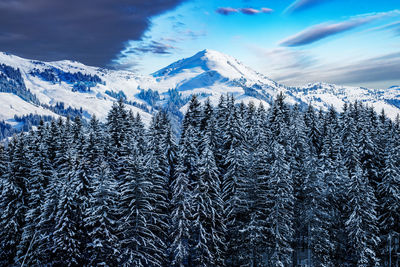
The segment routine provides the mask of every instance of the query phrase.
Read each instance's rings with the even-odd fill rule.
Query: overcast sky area
[[[400,5],[398,0],[282,0],[278,1],[264,0],[221,0],[217,1],[195,0],[49,0],[0,0],[0,51],[12,53],[23,57],[47,61],[67,59],[79,61],[88,65],[126,69],[142,74],[149,74],[179,59],[190,56],[203,49],[213,49],[237,58],[245,64],[279,82],[289,85],[300,85],[319,81],[347,85],[355,85],[383,89],[393,85],[400,85]]]

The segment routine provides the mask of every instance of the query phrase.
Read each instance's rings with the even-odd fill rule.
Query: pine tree
[[[312,258],[308,255],[309,264],[313,264],[317,266],[332,266],[331,253],[333,249],[332,242],[329,234],[330,224],[330,220],[329,203],[326,202],[326,198],[328,194],[328,190],[326,182],[326,174],[325,167],[323,164],[323,160],[317,160],[316,155],[310,155],[306,165],[307,173],[302,190],[304,194],[303,204],[301,208],[300,219],[303,224],[303,231],[306,233],[308,253],[312,253]]]
[[[213,136],[214,142],[214,154],[219,171],[220,175],[220,179],[222,180],[224,175],[226,171],[225,160],[225,156],[229,148],[225,142],[226,133],[227,127],[227,120],[228,112],[226,100],[223,95],[221,95],[219,103],[217,107],[215,108],[214,117],[215,132]]]
[[[85,211],[85,228],[89,230],[88,235],[89,239],[87,243],[87,255],[89,255],[88,264],[91,266],[114,266],[118,264],[118,257],[120,254],[119,242],[117,234],[118,222],[116,218],[116,206],[117,197],[116,184],[113,178],[109,174],[107,165],[104,163],[98,167],[98,172],[94,173],[91,193],[89,201],[89,207]]]
[[[307,231],[305,231],[306,225],[305,225],[302,217],[306,209],[304,203],[307,196],[305,192],[305,181],[308,174],[307,171],[307,160],[311,158],[309,156],[310,150],[308,140],[305,131],[305,125],[302,112],[300,112],[299,107],[295,106],[291,112],[291,120],[289,128],[290,133],[288,157],[293,179],[294,209],[294,219],[293,226],[294,228],[293,245],[296,250],[294,252],[294,261],[297,261],[300,251],[301,251],[308,246],[304,242]]]
[[[26,215],[26,223],[24,228],[21,242],[19,245],[18,258],[26,264],[29,265],[40,265],[44,263],[44,258],[41,249],[41,240],[42,230],[40,227],[40,217],[42,213],[42,202],[45,197],[45,192],[49,184],[51,178],[53,174],[50,163],[47,157],[47,147],[45,142],[46,132],[43,121],[41,121],[37,131],[30,133],[29,158],[30,158],[31,166],[29,184],[29,190],[28,209]]]
[[[284,147],[276,141],[273,141],[272,150],[273,160],[270,172],[270,177],[268,183],[268,202],[270,209],[267,219],[269,236],[269,241],[267,244],[271,252],[270,251],[269,263],[273,266],[286,266],[290,264],[292,250],[291,245],[293,233],[293,183],[285,153]]]
[[[247,213],[247,219],[240,228],[240,239],[244,244],[241,251],[241,263],[251,266],[263,266],[264,263],[263,256],[268,252],[266,248],[268,226],[266,220],[269,213],[268,196],[268,184],[270,168],[269,155],[269,147],[266,139],[262,138],[256,147],[253,157],[249,159],[248,175],[246,179],[240,182],[240,186],[245,193],[241,199],[240,209],[243,217],[245,217]]]
[[[169,229],[170,219],[167,215],[170,209],[170,198],[171,194],[170,189],[171,180],[170,173],[170,163],[168,147],[171,140],[169,134],[171,130],[168,120],[165,113],[158,113],[153,118],[149,131],[148,146],[146,157],[146,175],[152,184],[151,189],[151,202],[153,213],[152,220],[155,227],[151,230],[158,239],[153,241],[156,245],[153,252],[154,257],[158,258],[164,267],[168,263],[167,247],[170,242],[168,237],[169,235]]]
[[[71,150],[74,155],[74,159],[72,163],[73,179],[73,183],[76,188],[76,196],[78,199],[78,209],[77,213],[82,217],[78,219],[82,221],[78,223],[78,231],[81,235],[80,240],[81,247],[83,251],[87,246],[86,241],[88,238],[88,229],[86,229],[83,222],[85,220],[84,216],[89,205],[89,199],[91,188],[91,175],[92,171],[89,164],[87,150],[87,141],[84,132],[82,122],[79,116],[77,116],[74,121],[71,131],[72,139],[72,145]],[[84,255],[83,258],[87,258]]]
[[[45,162],[42,162],[44,170],[48,171],[49,176],[48,185],[44,190],[44,196],[40,207],[41,211],[38,229],[38,250],[40,254],[40,259],[47,264],[52,264],[55,260],[55,255],[53,254],[54,242],[54,238],[53,237],[56,225],[56,221],[55,220],[57,211],[57,207],[60,196],[61,187],[61,183],[57,172],[60,161],[60,153],[58,152],[61,148],[61,144],[60,140],[64,125],[62,120],[59,120],[57,124],[54,120],[50,123],[50,127],[47,127],[43,137],[44,142],[43,149],[44,154],[41,156],[48,160],[49,166],[47,169]]]
[[[146,175],[145,166],[143,157],[138,156],[134,157],[132,153],[127,158],[126,166],[127,170],[127,174],[121,187],[120,209],[119,214],[120,221],[121,261],[122,265],[127,266],[137,266],[160,265],[160,259],[153,254],[156,245],[153,241],[158,239],[151,230],[155,227],[152,222],[153,212],[153,208],[151,201],[153,196],[151,190],[152,183]]]
[[[3,179],[3,188],[0,205],[0,210],[2,211],[0,223],[0,242],[1,246],[0,255],[0,261],[1,265],[12,265],[16,262],[21,263],[17,257],[17,247],[21,241],[23,230],[26,222],[25,217],[26,212],[28,209],[28,202],[29,194],[27,189],[30,170],[29,162],[27,157],[26,136],[22,134],[13,140],[8,150],[10,157],[10,161],[9,168]]]
[[[72,175],[69,172],[62,186],[60,199],[57,206],[57,212],[55,220],[56,224],[54,234],[54,246],[53,252],[56,256],[55,263],[57,265],[77,266],[82,264],[83,257],[81,247],[82,235],[80,228],[82,221],[81,214],[79,214],[79,200],[77,194],[76,187],[73,183]]]
[[[105,148],[105,143],[104,145],[105,139],[104,132],[100,124],[98,119],[93,115],[89,123],[87,133],[87,141],[84,150],[85,150],[84,154],[85,154],[87,164],[90,171],[90,176],[97,172],[97,168],[99,167],[101,162],[104,160]]]
[[[240,240],[241,238],[240,231],[248,218],[246,214],[246,203],[244,203],[246,192],[247,166],[247,155],[248,157],[247,147],[244,138],[244,132],[237,113],[233,100],[231,98],[230,103],[230,112],[227,123],[227,130],[224,137],[225,144],[224,147],[229,148],[225,156],[225,172],[221,184],[223,193],[222,197],[224,202],[224,213],[223,215],[226,221],[227,233],[226,239],[227,245],[227,251],[235,251],[231,255],[230,264],[238,264],[238,262],[242,260],[242,253],[240,252],[243,248],[243,244]]]
[[[105,148],[105,155],[110,167],[110,173],[113,175],[117,182],[123,183],[123,179],[126,174],[126,157],[130,154],[131,136],[133,135],[130,121],[128,119],[128,114],[123,103],[122,98],[118,103],[114,103],[107,117],[107,121],[106,125],[108,134],[106,143],[107,145]]]
[[[385,247],[393,250],[392,246],[390,243],[396,236],[400,236],[400,171],[398,163],[399,155],[399,146],[395,147],[395,137],[392,135],[388,140],[384,155],[384,166],[382,182],[378,184],[378,188],[380,197],[380,205],[381,213],[379,218],[381,234],[383,238],[382,242]],[[395,262],[394,254],[391,262]]]
[[[380,240],[377,234],[378,229],[377,226],[378,218],[377,220],[376,207],[377,202],[372,188],[369,184],[359,164],[356,164],[355,169],[351,177],[347,186],[347,193],[349,197],[348,209],[349,215],[346,224],[346,228],[352,248],[351,254],[353,257],[353,264],[360,266],[379,266],[379,260],[376,256],[376,249]]]
[[[60,145],[60,149],[57,157],[58,167],[58,179],[60,179],[60,194],[56,208],[56,212],[54,220],[55,226],[55,230],[53,234],[54,243],[53,252],[57,256],[55,264],[64,264],[66,261],[69,266],[79,265],[83,263],[84,258],[82,252],[82,245],[84,234],[82,229],[83,223],[83,215],[80,207],[81,203],[80,193],[81,185],[77,178],[74,166],[76,161],[76,155],[72,146],[73,142],[72,127],[68,118],[62,130]]]
[[[193,95],[191,99],[183,121],[182,124],[182,128],[181,141],[184,141],[186,137],[186,132],[189,126],[193,127],[197,132],[200,130],[201,123],[202,117],[201,105],[199,101],[198,100],[196,95]]]
[[[7,158],[6,152],[4,148],[4,145],[0,143],[0,189],[1,191],[1,186],[3,183],[4,176],[6,175],[8,166],[8,156]]]
[[[312,105],[308,105],[308,108],[304,115],[305,129],[309,142],[310,149],[312,149],[312,153],[320,154],[321,150],[321,131],[320,126],[321,124],[317,115]]]
[[[171,232],[171,239],[172,241],[170,249],[171,258],[171,265],[178,267],[189,266],[189,244],[190,234],[189,230],[191,225],[191,214],[190,214],[192,202],[191,195],[189,191],[189,181],[188,176],[185,171],[185,167],[183,162],[183,158],[179,153],[178,158],[178,164],[176,170],[176,175],[175,179],[172,183],[172,203]]]
[[[217,265],[221,266],[223,263],[222,254],[224,250],[224,223],[222,219],[223,206],[220,189],[218,170],[213,153],[210,147],[210,132],[208,131],[204,137],[202,143],[202,152],[199,163],[198,177],[198,181],[193,189],[193,194],[192,199],[194,203],[193,212],[193,225],[195,238],[194,243],[194,253],[192,263],[197,266],[213,266]]]

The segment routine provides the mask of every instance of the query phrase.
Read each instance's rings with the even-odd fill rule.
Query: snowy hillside
[[[148,76],[137,75],[128,71],[119,71],[87,66],[80,63],[71,61],[43,62],[25,59],[5,53],[0,53],[0,119],[11,123],[14,115],[26,115],[30,113],[41,115],[63,116],[70,114],[68,110],[81,110],[84,117],[88,118],[94,114],[103,121],[113,102],[122,97],[134,113],[140,113],[144,121],[148,123],[155,109],[165,108],[175,114],[185,111],[189,99],[192,94],[197,94],[202,102],[208,98],[215,104],[222,94],[233,94],[237,101],[262,103],[267,107],[279,92],[284,92],[288,103],[312,104],[319,108],[325,109],[332,105],[339,110],[345,102],[353,102],[357,100],[373,106],[379,111],[384,108],[389,117],[393,118],[400,112],[400,88],[396,86],[383,90],[377,90],[359,87],[347,87],[321,83],[310,84],[303,87],[288,87],[277,83],[244,65],[233,57],[211,50],[204,50],[191,57],[180,60]]]
[[[302,88],[291,88],[290,91],[298,98],[307,103],[311,103],[314,107],[325,109],[332,105],[338,110],[342,109],[344,103],[352,103],[356,101],[362,102],[362,103],[373,106],[377,112],[380,112],[383,108],[388,116],[393,119],[400,113],[400,87],[391,87],[387,89],[378,90],[361,87],[341,86],[323,83],[314,83],[306,85]]]

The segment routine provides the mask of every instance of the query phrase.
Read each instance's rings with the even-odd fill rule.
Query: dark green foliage
[[[0,265],[5,266],[273,266],[378,266],[396,262],[396,243],[399,238],[400,190],[400,120],[393,122],[360,103],[346,105],[343,112],[337,113],[332,107],[328,112],[316,111],[311,107],[302,111],[285,103],[283,94],[279,94],[270,109],[250,103],[237,105],[231,95],[221,97],[219,104],[214,108],[208,100],[202,105],[196,96],[185,100],[174,90],[169,90],[168,108],[176,111],[189,100],[178,143],[167,113],[159,111],[148,126],[126,108],[123,94],[114,94],[120,98],[112,107],[104,124],[93,117],[87,124],[82,118],[82,110],[72,110],[59,103],[54,107],[58,112],[75,114],[73,121],[69,119],[46,122],[36,115],[14,119],[38,125],[36,129],[12,138],[4,148],[0,145]],[[36,74],[47,80],[73,82],[74,77],[47,71]],[[2,74],[18,82],[18,71],[2,66]],[[153,91],[143,91],[143,97],[156,103],[161,97]]]
[[[0,64],[0,92],[12,93],[18,96],[24,100],[32,103],[38,105],[40,104],[39,101],[34,94],[31,93],[29,89],[27,89],[19,69],[15,69],[11,67],[4,64]]]
[[[65,82],[72,85],[73,87],[72,91],[86,92],[90,92],[90,88],[95,86],[98,84],[104,84],[100,77],[96,75],[85,74],[78,71],[74,73],[62,71],[63,70],[53,67],[52,68],[41,70],[37,69],[33,69],[30,73],[32,75],[41,78],[42,80],[50,82],[54,84],[58,83]]]
[[[158,92],[159,91],[153,91],[152,89],[144,90],[142,89],[138,95],[139,98],[147,102],[149,105],[154,106],[155,103],[160,100],[160,96]]]
[[[77,116],[83,116],[83,112],[84,112],[82,108],[78,109],[70,107],[65,107],[65,104],[62,102],[58,102],[53,106],[54,105],[41,104],[41,106],[45,108],[50,110],[55,113],[62,116],[69,117],[73,118]]]

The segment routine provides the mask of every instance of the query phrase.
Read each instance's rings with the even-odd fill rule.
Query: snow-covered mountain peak
[[[152,74],[155,77],[160,79],[182,74],[183,73],[200,74],[204,72],[214,72],[227,79],[231,80],[244,78],[255,81],[267,79],[264,76],[249,68],[233,57],[214,50],[205,49],[197,53],[193,56],[177,61],[162,69]]]
[[[219,52],[212,50],[205,49],[201,51],[190,57],[179,60],[158,71],[152,74],[155,77],[159,77],[175,75],[184,72],[193,71],[200,72],[214,70],[219,66],[225,63],[230,61],[234,61],[235,59],[229,56],[223,54]]]

